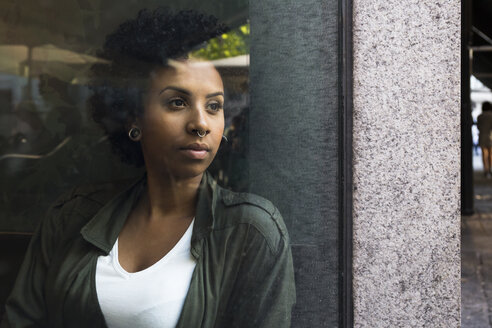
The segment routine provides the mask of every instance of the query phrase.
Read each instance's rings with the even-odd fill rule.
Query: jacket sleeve
[[[45,282],[52,255],[55,250],[61,226],[58,220],[60,213],[63,211],[61,202],[57,205],[53,206],[46,217],[38,226],[31,240],[23,262],[18,274],[12,291],[6,303],[4,316],[1,327],[48,327],[44,288]]]
[[[290,327],[292,307],[295,303],[295,287],[292,257],[287,233],[281,235],[275,246],[252,225],[249,230],[246,246],[243,252],[241,263],[231,295],[225,316],[224,324],[219,327],[286,328]],[[278,210],[273,215],[283,223]]]

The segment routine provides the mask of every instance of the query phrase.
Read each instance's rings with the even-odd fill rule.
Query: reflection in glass
[[[111,153],[109,143],[99,128],[93,122],[87,109],[87,101],[92,83],[91,68],[96,64],[108,66],[108,61],[98,55],[98,51],[104,42],[105,37],[123,21],[137,12],[143,4],[128,3],[126,7],[119,3],[116,9],[110,1],[101,2],[87,1],[58,1],[42,2],[18,1],[12,4],[0,0],[0,10],[3,14],[0,23],[0,132],[0,215],[0,231],[11,232],[32,232],[49,205],[64,191],[78,185],[140,175],[140,170],[121,164]],[[190,6],[213,12],[232,27],[230,31],[197,47],[188,55],[192,58],[213,60],[224,81],[227,107],[225,114],[226,132],[232,124],[232,118],[247,110],[249,100],[248,89],[249,47],[249,25],[247,21],[247,3],[234,1],[224,5],[217,5],[212,2],[204,4],[181,4],[175,8]],[[239,153],[226,143],[211,168],[214,177],[225,186],[238,190],[245,190],[245,177],[234,174],[232,168],[238,166],[245,167],[244,152]]]
[[[5,51],[5,58],[17,58],[19,62],[5,60],[5,71],[17,65],[20,77],[12,75],[12,80],[21,84],[18,100],[13,99],[12,127],[4,142],[5,149],[0,158],[5,181],[3,196],[12,204],[28,201],[41,208],[51,195],[74,184],[141,176],[129,186],[113,181],[109,184],[81,187],[59,199],[34,236],[6,308],[10,323],[45,326],[91,326],[105,323],[111,327],[212,327],[242,326],[247,322],[260,327],[288,327],[295,296],[293,265],[287,231],[279,212],[268,200],[245,193],[235,193],[219,187],[214,179],[233,189],[246,190],[248,139],[248,23],[228,32],[215,18],[186,10],[174,15],[165,9],[140,11],[136,19],[126,21],[107,37],[101,51],[86,53],[51,45],[27,45],[27,58],[23,61],[20,48]],[[10,219],[2,223],[12,232],[40,220],[26,210],[5,206],[4,211]],[[124,163],[137,167],[132,169],[108,157],[108,146]],[[89,123],[91,117],[104,129],[103,135]],[[87,101],[90,113],[81,110]],[[221,151],[212,164],[219,147]]]

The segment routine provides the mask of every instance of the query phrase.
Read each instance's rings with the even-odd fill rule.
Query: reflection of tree
[[[240,27],[222,35],[221,37],[215,38],[207,42],[207,46],[191,53],[190,56],[196,58],[200,58],[212,60],[223,58],[233,57],[241,55],[249,54],[249,46],[250,26],[248,22]]]

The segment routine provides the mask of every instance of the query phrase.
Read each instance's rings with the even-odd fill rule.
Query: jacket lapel
[[[85,240],[108,254],[111,250],[127,218],[135,203],[138,199],[145,186],[145,177],[140,179],[135,183],[115,197],[99,210],[94,216],[81,230],[81,234]]]

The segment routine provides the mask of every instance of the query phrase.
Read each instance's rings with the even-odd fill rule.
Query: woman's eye
[[[222,104],[220,103],[210,103],[209,105],[208,103],[208,108],[212,110],[213,111],[218,111],[222,109]]]
[[[169,101],[169,104],[174,107],[184,107],[185,105],[185,101],[181,99],[173,99]]]

